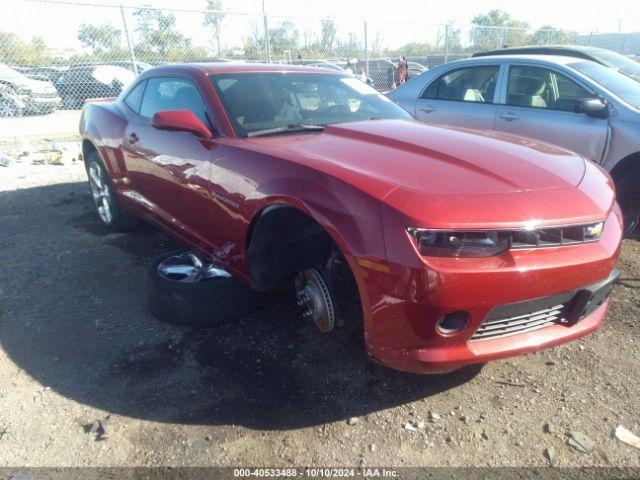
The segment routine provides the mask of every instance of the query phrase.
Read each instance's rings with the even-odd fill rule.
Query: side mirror
[[[151,125],[155,128],[160,130],[188,132],[200,138],[210,138],[212,134],[209,128],[190,110],[171,110],[169,111],[160,111],[155,113],[151,121]]]
[[[602,99],[598,97],[593,97],[595,98],[590,98],[579,100],[575,107],[575,113],[582,113],[590,117],[603,119],[608,118],[609,114],[609,109],[607,103]]]

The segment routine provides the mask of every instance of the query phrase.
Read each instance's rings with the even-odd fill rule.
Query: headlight
[[[585,240],[594,240],[599,238],[604,228],[604,222],[599,222],[592,224],[586,225],[584,228],[584,236]]]
[[[412,236],[421,255],[443,257],[487,257],[499,254],[509,249],[526,249],[563,246],[594,242],[598,241],[604,229],[604,221],[594,223],[563,226],[499,230],[437,230],[409,227],[407,232]]]
[[[417,228],[408,228],[408,231],[415,241],[421,255],[443,257],[487,257],[496,255],[509,249],[511,242],[510,232],[494,231],[459,231],[433,230]]]

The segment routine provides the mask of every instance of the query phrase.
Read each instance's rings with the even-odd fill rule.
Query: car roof
[[[604,49],[596,47],[583,45],[559,45],[530,45],[518,47],[507,47],[500,49],[483,51],[474,53],[473,56],[506,55],[512,54],[509,52],[524,52],[529,50],[548,51],[561,51],[585,53],[586,54],[606,50]]]
[[[473,57],[458,60],[442,65],[463,64],[471,62],[476,63],[489,63],[499,61],[505,63],[511,61],[520,61],[524,62],[528,61],[542,63],[560,65],[565,65],[579,61],[590,61],[572,56],[554,55],[533,54],[512,54],[508,55],[496,55]]]
[[[334,70],[302,65],[271,64],[255,63],[209,62],[211,63],[198,63],[170,64],[154,67],[145,71],[145,73],[156,74],[165,71],[197,71],[206,75],[211,74],[240,73],[285,72],[314,73],[314,74],[325,73],[337,75],[342,73]]]

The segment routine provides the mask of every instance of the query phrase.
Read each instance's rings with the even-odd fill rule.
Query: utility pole
[[[264,27],[265,42],[266,54],[266,59],[267,63],[271,63],[270,42],[270,36],[268,26],[268,22],[265,5],[265,0],[262,0],[263,21]]]
[[[450,26],[448,22],[445,24],[444,43],[444,63],[448,63],[448,58],[449,42],[448,44],[449,30]]]
[[[125,16],[124,9],[123,5],[121,3],[120,7],[121,15],[127,43],[130,55],[133,65],[134,72],[136,75],[139,73],[136,59],[133,47],[131,41]]]
[[[364,47],[365,65],[365,69],[366,77],[369,78],[369,63],[368,42],[368,25],[366,20],[364,23]]]

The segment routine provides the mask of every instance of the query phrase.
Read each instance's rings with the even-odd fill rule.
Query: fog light
[[[439,333],[446,335],[454,334],[460,332],[467,326],[469,319],[469,314],[465,311],[460,310],[448,313],[437,322],[437,329]]]

